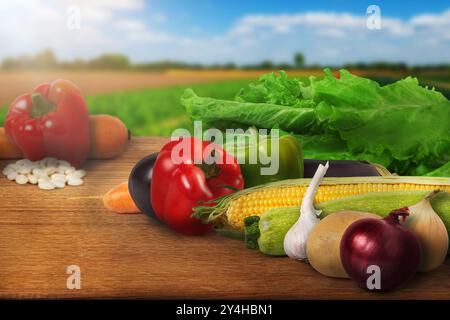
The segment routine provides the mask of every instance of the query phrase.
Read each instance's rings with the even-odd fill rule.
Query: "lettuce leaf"
[[[401,174],[410,174],[423,175],[445,165],[450,159],[450,101],[437,91],[420,86],[416,78],[409,77],[389,85],[381,86],[375,81],[353,75],[345,70],[341,70],[339,78],[334,77],[330,70],[324,69],[324,79],[310,78],[309,83],[304,83],[281,72],[278,77],[273,73],[262,76],[258,82],[251,84],[238,93],[234,101],[228,101],[199,97],[191,90],[187,89],[181,100],[191,120],[202,120],[207,127],[231,128],[253,126],[270,129],[277,128],[296,135],[302,144],[305,157],[319,159],[347,159],[366,160],[382,164],[392,171]],[[448,170],[436,170],[438,175],[448,175]]]
[[[447,162],[447,163],[438,168],[433,171],[429,172],[426,174],[427,176],[444,177],[450,177],[450,162]]]
[[[276,123],[283,123],[283,129],[289,131],[296,131],[304,133],[308,132],[315,122],[314,108],[300,108],[268,103],[259,103],[219,100],[211,98],[198,97],[191,89],[186,89],[181,98],[181,102],[192,120],[199,120],[203,121],[203,126],[214,127],[221,129],[241,127],[244,128],[251,126],[271,129]]]

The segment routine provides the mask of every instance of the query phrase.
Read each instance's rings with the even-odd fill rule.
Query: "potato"
[[[307,255],[309,262],[315,270],[326,276],[341,278],[349,278],[342,265],[340,255],[340,245],[341,239],[347,227],[357,220],[364,218],[375,218],[380,219],[380,217],[372,213],[352,211],[342,211],[327,216],[316,225],[310,234],[307,241]]]

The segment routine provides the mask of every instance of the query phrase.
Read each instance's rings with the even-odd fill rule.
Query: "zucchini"
[[[253,249],[257,249],[261,252],[268,255],[279,256],[285,255],[284,248],[284,237],[293,224],[298,220],[300,213],[300,207],[280,207],[269,210],[265,212],[258,218],[258,216],[252,216],[245,219],[245,239],[247,247]],[[383,217],[387,216],[391,211],[399,208],[412,206],[420,201],[429,194],[429,190],[423,191],[398,191],[374,192],[325,202],[315,205],[315,208],[322,211],[320,218],[323,218],[335,212],[344,211],[360,211],[373,213]],[[430,202],[433,208],[443,221],[450,236],[450,193],[442,192],[432,198]]]
[[[260,217],[256,216],[247,217],[244,222],[245,224],[245,241],[248,249],[257,249],[264,254],[276,256],[285,256],[284,245],[284,237],[294,223],[298,220],[300,213],[300,207],[280,207],[269,210],[264,213]]]

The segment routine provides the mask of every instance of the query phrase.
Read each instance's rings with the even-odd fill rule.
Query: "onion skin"
[[[435,190],[426,196],[423,200],[416,204],[409,207],[410,215],[403,225],[413,232],[417,237],[421,245],[422,259],[418,271],[421,272],[428,272],[438,268],[445,261],[448,251],[449,239],[445,224],[442,220],[436,213],[430,203],[430,199],[440,193],[439,190]]]
[[[343,266],[348,275],[363,288],[373,291],[390,291],[400,286],[409,280],[417,272],[421,259],[421,251],[420,244],[416,236],[409,230],[401,225],[399,221],[399,216],[407,217],[408,213],[408,208],[402,208],[392,212],[384,219],[376,219],[370,218],[358,220],[349,226],[343,235],[340,246],[340,253]],[[372,272],[368,271],[369,266],[378,266],[380,271],[380,287],[376,288],[368,288],[368,278],[372,276]]]

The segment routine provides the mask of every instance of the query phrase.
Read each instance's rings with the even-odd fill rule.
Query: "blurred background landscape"
[[[0,3],[0,123],[2,125],[9,103],[18,95],[31,90],[38,84],[60,78],[66,78],[76,83],[86,96],[91,113],[106,113],[119,116],[135,135],[170,135],[174,128],[192,126],[179,102],[179,98],[186,87],[191,87],[200,95],[231,100],[240,89],[266,72],[286,70],[288,74],[308,81],[309,76],[321,77],[323,68],[329,67],[336,71],[343,67],[355,74],[371,78],[384,85],[410,75],[417,77],[422,85],[434,87],[450,99],[450,4],[446,1],[379,1],[375,3],[363,1],[269,1],[157,0],[137,0],[15,1],[6,0]],[[380,12],[380,28],[370,29],[366,22],[377,13],[367,9],[372,4],[378,5]]]

